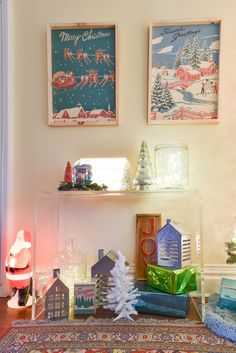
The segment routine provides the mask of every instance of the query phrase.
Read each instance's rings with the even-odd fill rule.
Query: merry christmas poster
[[[105,25],[75,24],[77,25],[49,26],[48,31],[48,77],[49,113],[49,125],[56,126],[111,125],[118,125],[116,90],[116,80],[117,76],[116,63],[116,25]]]

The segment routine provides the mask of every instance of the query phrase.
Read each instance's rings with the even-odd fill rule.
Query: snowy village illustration
[[[116,25],[100,25],[79,24],[77,25],[53,26],[48,26],[48,65],[49,125],[56,126],[107,125],[118,125],[116,90]]]
[[[150,29],[150,42],[149,97],[149,110],[148,123],[153,124],[173,122],[181,123],[182,122],[218,122],[218,88],[220,33],[220,21],[206,23],[191,24],[152,25]]]

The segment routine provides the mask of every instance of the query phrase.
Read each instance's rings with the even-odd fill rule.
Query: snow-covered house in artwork
[[[57,319],[68,318],[69,314],[69,290],[67,286],[61,281],[59,277],[56,277],[49,280],[43,291],[43,293],[45,297],[45,315],[46,319],[50,320],[53,319]]]
[[[177,269],[191,265],[191,240],[190,235],[186,233],[183,229],[181,229],[177,226],[172,225],[169,218],[166,223],[157,233],[157,249],[158,257],[157,262],[159,266],[167,267],[173,269]]]
[[[110,116],[110,112],[108,112],[104,109],[95,109],[91,111],[90,110],[89,117],[90,118],[109,118]]]
[[[83,108],[79,103],[77,106],[78,107],[68,108],[64,109],[59,112],[59,113],[55,115],[55,118],[60,119],[75,119],[79,118],[84,119],[87,117],[87,114]]]
[[[176,74],[179,80],[184,81],[194,81],[200,79],[201,75],[199,71],[195,69],[194,69],[189,65],[181,65],[177,70]]]
[[[215,74],[217,70],[217,67],[213,60],[208,60],[210,61],[201,62],[200,67],[199,69],[198,69],[202,76],[209,76]]]

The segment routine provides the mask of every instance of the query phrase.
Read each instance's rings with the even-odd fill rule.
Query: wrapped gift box
[[[224,278],[222,278],[221,286],[220,297],[219,305],[221,309],[226,308],[228,309],[236,312],[236,280]]]
[[[189,295],[187,294],[175,295],[169,294],[148,286],[146,281],[138,281],[135,283],[135,287],[138,288],[138,295],[139,293],[138,301],[135,306],[135,307],[138,312],[169,316],[184,318],[188,312],[189,306]]]
[[[179,294],[186,293],[191,291],[195,291],[197,289],[196,278],[196,270],[192,267],[187,267],[180,269],[173,270],[171,269],[154,265],[148,264],[147,267],[147,282],[149,286],[153,287],[165,292],[172,294]]]

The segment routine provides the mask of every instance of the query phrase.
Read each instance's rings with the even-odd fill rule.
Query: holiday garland
[[[226,242],[225,244],[227,248],[226,252],[227,252],[228,257],[226,261],[227,264],[235,264],[236,262],[236,244],[235,242],[231,240],[230,242]]]
[[[108,187],[104,184],[100,185],[96,183],[92,183],[92,182],[88,184],[87,182],[86,184],[84,183],[75,184],[72,182],[67,182],[61,181],[58,188],[59,191],[68,191],[72,190],[85,191],[103,191],[107,190]]]

